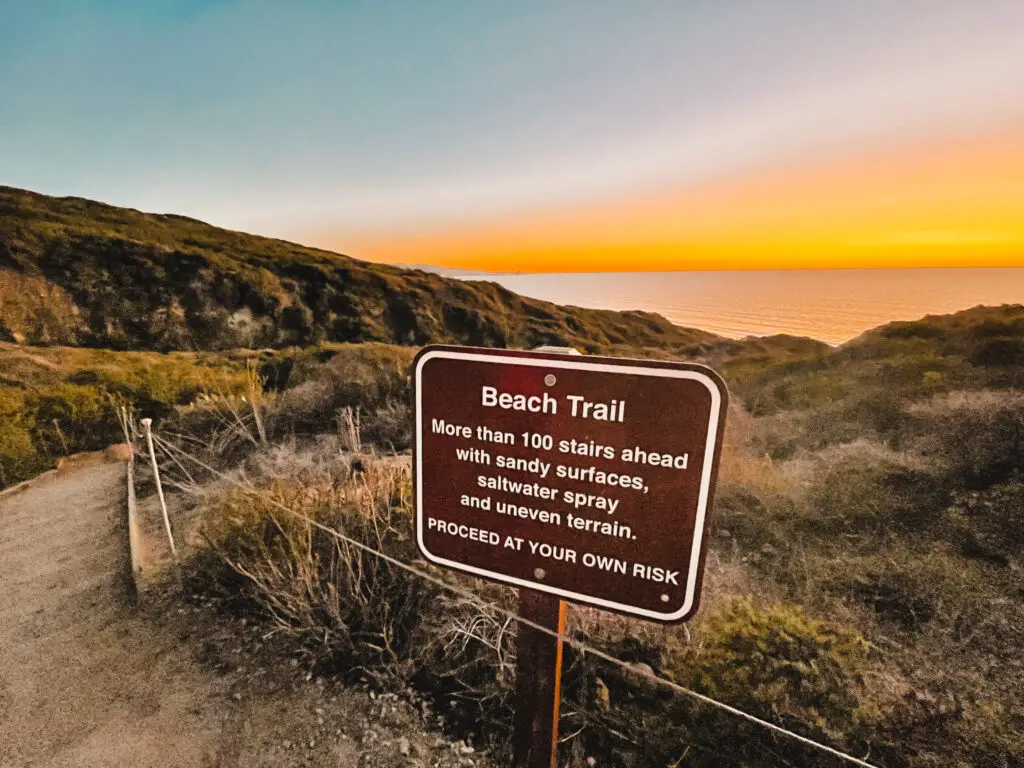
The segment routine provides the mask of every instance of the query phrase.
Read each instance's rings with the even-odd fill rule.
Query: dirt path
[[[19,493],[0,498],[0,768],[94,768],[263,767],[309,766],[320,768],[407,766],[478,766],[487,762],[468,745],[451,743],[424,728],[418,708],[395,696],[379,696],[314,677],[299,665],[270,670],[250,660],[255,645],[199,608],[168,605],[162,620],[140,609],[130,600],[127,537],[121,526],[126,504],[124,465],[120,462],[79,468],[41,480]],[[217,645],[219,658],[211,667],[209,645]],[[227,648],[233,647],[231,662],[222,660]]]
[[[7,352],[16,357],[20,357],[30,361],[52,371],[60,371],[60,366],[40,356],[29,353],[17,345],[6,342],[0,342],[0,351]]]
[[[128,607],[125,539],[117,518],[125,496],[123,464],[117,463],[83,468],[0,501],[0,699],[0,766],[200,766],[216,764],[220,719],[209,703],[219,698],[215,686],[199,672],[187,653],[159,635]]]

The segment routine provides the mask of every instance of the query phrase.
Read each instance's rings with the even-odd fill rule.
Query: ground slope
[[[109,464],[80,470],[58,480],[47,481],[0,502],[3,523],[0,541],[0,658],[4,658],[0,691],[0,763],[5,766],[51,765],[56,766],[198,766],[215,764],[220,728],[210,686],[186,655],[126,611],[124,604],[126,581],[124,544],[113,517],[123,502],[125,486],[123,465]]]

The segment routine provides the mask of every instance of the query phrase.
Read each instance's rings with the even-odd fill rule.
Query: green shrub
[[[975,392],[953,392],[914,406],[910,411],[913,421],[912,427],[921,451],[939,459],[953,484],[972,489],[980,489],[1007,479],[1016,472],[1024,471],[1024,393],[1014,390],[984,390]]]
[[[982,766],[986,768],[1017,768],[1024,763],[1024,732],[1020,727],[1020,713],[1015,716],[999,703],[972,695],[949,685],[938,691],[909,690],[889,711],[875,733],[880,746],[875,763],[888,766],[906,766],[910,768],[938,768],[948,766]]]
[[[295,363],[288,379],[288,387],[277,399],[268,419],[274,432],[278,434],[335,431],[337,427],[338,414],[343,408],[359,409],[365,440],[386,449],[408,447],[411,437],[411,388],[409,374],[414,350],[379,344],[363,344],[327,347],[317,356],[306,354]]]
[[[925,549],[893,547],[883,554],[845,557],[841,568],[833,568],[821,585],[824,590],[843,599],[852,599],[869,607],[880,619],[906,631],[918,631],[931,622],[960,634],[965,634],[989,612],[992,593],[988,579],[976,564],[964,560],[943,543]]]
[[[145,416],[159,420],[172,412],[175,407],[189,402],[202,392],[238,393],[244,391],[246,379],[245,362],[252,352],[238,359],[223,356],[182,353],[164,354],[53,347],[43,348],[0,348],[0,365],[3,369],[3,382],[0,386],[0,487],[12,484],[52,467],[58,457],[72,453],[96,450],[124,439],[114,412],[111,399],[122,401]]]
[[[1017,561],[1024,552],[1024,483],[1018,480],[990,487],[982,491],[964,491],[956,493],[946,513],[949,540],[958,545],[964,554],[1011,564]]]
[[[18,388],[0,386],[0,489],[18,482],[34,474],[45,470],[51,464],[48,456],[40,454],[33,436],[35,423],[34,414],[28,409],[24,391]]]
[[[863,673],[867,667],[869,646],[858,634],[809,617],[798,607],[782,604],[760,609],[744,598],[733,598],[708,617],[701,628],[701,645],[693,660],[692,682],[699,691],[752,713],[817,733],[830,739],[842,738],[856,726],[863,714],[860,699]]]
[[[623,627],[618,635],[603,633],[598,642],[616,658],[647,665],[656,673],[712,698],[832,745],[860,750],[877,714],[868,701],[864,677],[873,663],[869,646],[857,633],[813,618],[796,606],[783,604],[757,606],[745,598],[730,598],[698,620],[691,641],[669,630],[643,632]],[[602,766],[667,765],[749,767],[771,765],[831,766],[831,761],[792,740],[778,738],[764,728],[600,662],[569,652],[570,670],[566,694],[573,715],[563,729],[577,733],[578,748],[564,748],[565,759],[599,754]]]
[[[807,533],[843,533],[884,536],[896,533],[927,532],[948,502],[948,492],[940,478],[930,471],[889,460],[874,460],[854,455],[828,467],[809,493],[809,502],[812,513],[803,518],[802,526]]]
[[[743,553],[756,553],[767,545],[774,548],[784,547],[790,542],[794,524],[802,514],[793,498],[781,493],[767,491],[745,484],[726,482],[721,485],[716,495],[714,530],[717,538],[729,538]]]

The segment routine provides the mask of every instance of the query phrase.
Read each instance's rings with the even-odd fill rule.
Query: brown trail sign
[[[564,623],[563,599],[663,622],[684,621],[697,611],[708,525],[728,397],[720,377],[705,367],[685,363],[570,356],[554,353],[433,346],[422,349],[414,363],[416,426],[414,449],[416,532],[419,549],[433,563],[523,588],[520,613],[527,619],[560,632]],[[521,627],[519,677],[517,710],[517,732],[530,735],[530,745],[517,750],[518,766],[552,765],[551,720],[557,728],[557,699],[552,712],[550,696],[557,694],[560,646],[542,633]],[[538,713],[540,690],[548,697],[546,713]]]

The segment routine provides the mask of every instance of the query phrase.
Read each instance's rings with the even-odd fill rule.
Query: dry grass
[[[258,493],[234,489],[204,513],[204,536],[235,573],[243,577],[247,594],[267,615],[275,633],[285,633],[312,652],[342,655],[374,667],[406,659],[411,621],[429,595],[403,571],[344,540],[327,534],[319,525],[343,532],[346,536],[379,551],[408,550],[408,479],[398,466],[381,462],[364,462],[355,470],[351,461],[340,458],[329,465],[309,466],[290,476],[268,475],[260,479]]]
[[[876,433],[810,450],[805,444],[783,459],[762,449],[797,421],[778,416],[754,419],[735,406],[730,414],[701,616],[686,627],[662,627],[575,606],[569,613],[570,632],[625,660],[856,752],[871,751],[886,766],[930,766],[919,754],[941,754],[968,764],[1012,765],[998,755],[1024,756],[1024,744],[1009,735],[1019,697],[1012,685],[993,685],[984,670],[1010,667],[1014,648],[1021,648],[1016,605],[1004,566],[965,559],[952,543],[959,524],[989,525],[988,549],[1005,547],[1004,522],[1017,519],[1004,508],[1020,496],[1015,486],[963,496],[958,510],[948,511],[957,465],[921,451],[923,434],[916,426],[904,442],[883,442]],[[238,475],[252,490],[207,487],[204,533],[219,557],[204,564],[204,573],[266,621],[266,631],[330,669],[374,679],[381,686],[416,686],[445,710],[449,725],[503,745],[511,722],[516,625],[503,611],[515,609],[513,590],[441,572],[421,561],[414,541],[407,458],[377,458],[364,435],[385,420],[389,429],[409,429],[409,411],[393,397],[406,384],[390,365],[350,356],[281,395],[260,402],[270,442],[264,446],[251,411],[223,412],[223,432],[244,428],[234,443],[245,448]],[[562,755],[566,765],[582,765],[583,756],[600,754],[609,765],[660,765],[680,760],[693,765],[820,764],[815,757],[706,709],[681,701],[569,647],[565,657]],[[981,464],[1004,453],[1014,420],[1005,396],[995,396],[1000,418],[977,421],[987,410],[951,396],[908,412],[912,418],[948,418],[953,436],[980,424],[989,448],[979,455]],[[484,604],[444,590],[331,535],[330,530],[458,584],[483,598]],[[325,415],[330,434],[285,437],[287,418],[312,410]],[[728,731],[743,736],[726,742],[714,735]],[[343,379],[350,366],[357,381]]]

